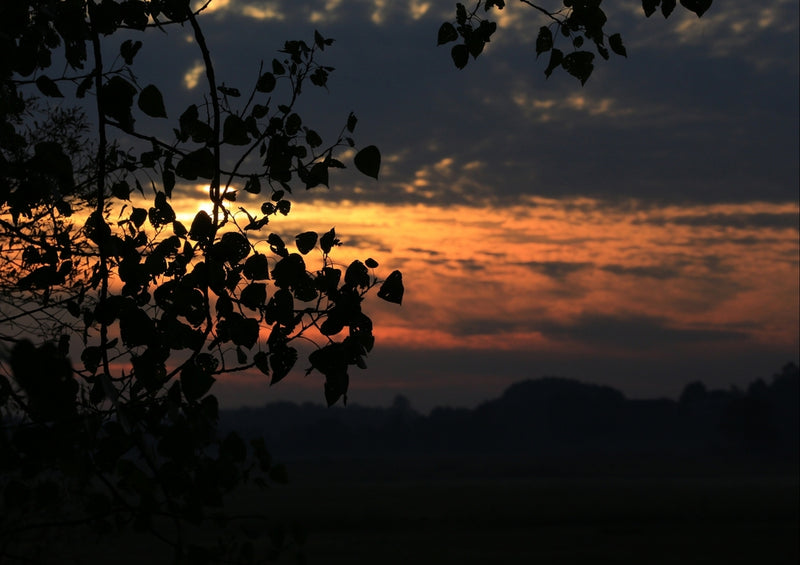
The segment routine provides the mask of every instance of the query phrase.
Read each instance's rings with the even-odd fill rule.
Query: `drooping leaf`
[[[275,266],[272,272],[272,276],[275,286],[282,288],[292,288],[300,285],[306,274],[305,264],[301,254],[293,253],[282,258]]]
[[[361,173],[373,178],[378,179],[381,161],[381,155],[379,150],[375,145],[371,145],[364,148],[357,153],[354,158],[354,163],[356,167]]]
[[[243,271],[244,276],[252,280],[267,280],[269,277],[269,266],[267,256],[257,253],[247,258]]]
[[[211,357],[207,354],[200,354],[194,362],[190,361],[181,371],[180,376],[181,389],[185,397],[190,401],[195,401],[207,394],[216,379],[210,374],[212,365],[200,360],[201,355]]]
[[[245,184],[244,189],[247,192],[253,194],[259,194],[261,191],[261,187],[260,180],[258,176],[254,174],[249,177]]]
[[[576,51],[564,56],[562,63],[562,67],[571,75],[579,79],[582,85],[587,81],[594,68],[593,62],[594,54],[587,51]]]
[[[351,112],[348,117],[347,121],[346,128],[348,132],[353,133],[354,130],[358,121],[356,116]]]
[[[699,18],[711,7],[713,0],[680,0],[681,5],[690,11],[695,13]]]
[[[123,200],[129,200],[131,191],[130,187],[126,181],[122,180],[117,182],[112,185],[111,190],[111,194],[116,198]]]
[[[128,130],[133,129],[133,118],[131,112],[134,97],[137,91],[135,87],[129,82],[120,76],[114,75],[101,87],[102,106],[104,113],[118,122],[123,129]]]
[[[319,134],[315,130],[308,129],[306,132],[306,143],[312,148],[318,147],[322,145],[323,141]]]
[[[143,112],[149,116],[159,118],[166,118],[167,116],[162,95],[156,86],[150,84],[143,89],[139,95],[138,102],[138,106]]]
[[[189,238],[194,241],[206,241],[213,235],[214,231],[213,221],[207,212],[202,210],[198,211],[193,220],[189,232]]]
[[[369,286],[370,279],[368,269],[361,261],[355,260],[347,267],[345,274],[345,284],[352,287],[365,288]]]
[[[240,302],[248,308],[255,311],[264,306],[267,296],[266,285],[263,283],[259,283],[253,282],[246,286],[240,293]]]
[[[305,255],[312,250],[315,246],[317,242],[318,238],[318,234],[312,231],[308,231],[297,235],[295,239],[297,247],[301,254]]]
[[[444,22],[439,29],[438,33],[437,42],[437,46],[445,44],[449,42],[454,41],[458,39],[458,33],[453,25],[449,22]]]
[[[138,52],[142,46],[142,42],[140,41],[125,40],[120,47],[120,54],[127,65],[132,65],[134,57]]]
[[[550,59],[547,67],[544,72],[545,76],[549,78],[553,71],[560,66],[563,60],[563,53],[561,50],[553,48],[551,51]]]
[[[553,38],[551,30],[547,26],[542,26],[539,31],[536,42],[536,51],[537,59],[540,54],[548,51],[553,48]]]
[[[214,155],[208,147],[203,147],[190,153],[181,159],[176,166],[175,170],[175,174],[187,180],[195,180],[199,178],[211,179],[214,175],[215,169],[215,164]]]
[[[270,385],[274,385],[287,376],[293,367],[297,360],[298,356],[297,350],[291,347],[285,345],[281,345],[274,348],[269,357],[272,374]]]
[[[676,6],[676,0],[662,0],[661,4],[661,8],[662,14],[665,19],[669,17],[674,10]]]
[[[273,91],[276,85],[276,78],[272,73],[268,72],[261,75],[258,80],[256,86],[256,90],[263,93],[268,93]]]
[[[650,17],[656,10],[661,1],[662,0],[642,0],[642,4],[644,13],[645,13],[646,17]]]
[[[455,65],[459,69],[463,69],[467,65],[469,58],[469,51],[466,45],[462,44],[459,44],[452,47],[451,52],[451,57]]]
[[[404,289],[401,271],[395,270],[385,280],[377,294],[378,297],[391,303],[402,304]]]
[[[266,353],[262,351],[258,351],[253,357],[253,361],[256,367],[265,375],[269,376],[270,372],[268,357]]]
[[[294,315],[294,299],[291,292],[286,289],[279,289],[272,296],[264,311],[264,317],[267,324],[272,324],[277,323],[287,327],[293,325]]]
[[[63,95],[55,82],[45,75],[41,75],[36,79],[35,83],[40,92],[46,96],[53,97],[63,98]]]
[[[339,245],[340,241],[336,238],[335,227],[328,231],[320,238],[320,246],[324,254],[329,254],[333,246]]]
[[[613,52],[617,54],[622,56],[627,57],[627,53],[622,41],[621,34],[617,33],[609,36],[609,45]]]
[[[238,116],[234,114],[230,114],[225,119],[223,127],[223,143],[228,143],[232,145],[246,145],[251,142],[247,132],[247,127],[244,121]]]
[[[134,307],[127,307],[121,310],[119,326],[120,330],[120,337],[124,344],[130,347],[148,344],[153,339],[154,331],[154,326],[153,322],[147,314],[142,309]]]

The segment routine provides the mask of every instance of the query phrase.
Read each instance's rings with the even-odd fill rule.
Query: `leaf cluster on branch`
[[[545,7],[529,0],[520,0],[521,3],[534,10],[547,24],[539,27],[535,44],[536,59],[543,53],[551,53],[544,74],[548,79],[556,69],[561,69],[577,79],[584,85],[593,72],[595,64],[595,53],[585,47],[593,45],[596,53],[605,60],[609,60],[611,52],[627,58],[627,51],[620,33],[607,34],[605,28],[608,18],[601,6],[603,0],[562,0],[563,6],[553,9]],[[502,10],[507,6],[504,0],[477,0],[470,11],[461,3],[456,4],[455,20],[443,22],[438,31],[437,46],[457,42],[451,48],[451,58],[458,69],[465,68],[471,58],[477,59],[497,29],[497,24],[489,19],[489,14],[493,9]],[[660,5],[664,18],[669,18],[676,6],[676,0],[642,0],[643,13],[649,18]],[[701,17],[710,7],[713,0],[680,0],[681,6]]]
[[[253,562],[255,542],[241,534],[237,516],[223,513],[224,497],[246,481],[262,485],[286,480],[284,468],[273,463],[263,442],[246,443],[235,432],[219,438],[215,382],[231,372],[258,371],[273,385],[287,377],[302,356],[301,340],[310,350],[306,372],[323,375],[326,403],[346,402],[351,367],[366,368],[365,359],[374,346],[371,320],[362,306],[372,288],[383,300],[400,305],[404,289],[399,270],[380,280],[372,257],[339,266],[331,255],[341,243],[334,228],[324,233],[302,232],[289,242],[267,230],[273,220],[290,214],[292,189],[330,186],[332,170],[345,169],[348,153],[356,170],[377,180],[382,159],[378,147],[355,145],[356,115],[345,115],[340,133],[328,142],[299,115],[296,102],[305,88],[325,88],[333,68],[318,62],[333,40],[315,32],[313,41],[290,40],[266,66],[262,63],[250,89],[219,83],[201,22],[204,5],[195,11],[187,0],[20,0],[0,6],[0,132],[0,236],[0,336],[4,357],[0,379],[0,559],[48,559],[42,539],[56,538],[72,526],[100,533],[129,528],[152,534],[172,550],[176,563]],[[135,63],[153,29],[169,32],[174,25],[191,29],[205,67],[206,96],[174,115],[157,84],[139,84]],[[196,182],[208,183],[208,199],[185,226],[175,208],[176,199]],[[263,526],[272,557],[287,545],[284,525],[268,516]],[[222,524],[202,547],[187,531],[210,523]],[[108,61],[103,58],[123,30],[128,38],[118,43],[118,56]],[[170,136],[156,135],[165,119],[174,121]],[[52,61],[61,53],[68,64],[62,72]]]

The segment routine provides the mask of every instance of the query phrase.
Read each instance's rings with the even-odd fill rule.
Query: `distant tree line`
[[[554,377],[523,381],[510,386],[501,397],[484,403],[473,409],[439,407],[426,416],[415,411],[406,397],[398,396],[390,408],[369,408],[352,405],[344,409],[329,409],[313,404],[274,403],[260,408],[243,408],[227,413],[225,421],[245,435],[264,435],[276,454],[286,455],[451,454],[514,454],[534,457],[596,455],[612,456],[635,455],[647,456],[728,457],[797,465],[800,442],[800,373],[796,364],[789,363],[768,382],[760,378],[744,389],[710,390],[699,381],[687,385],[678,399],[629,399],[614,388]]]

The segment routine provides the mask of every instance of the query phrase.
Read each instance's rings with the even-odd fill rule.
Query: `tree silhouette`
[[[227,373],[257,369],[274,385],[288,376],[299,360],[298,340],[313,342],[306,371],[323,374],[326,403],[346,402],[351,366],[363,368],[374,343],[371,320],[361,305],[373,287],[381,299],[400,305],[404,289],[399,270],[379,279],[373,257],[339,268],[330,255],[340,243],[336,231],[299,233],[291,243],[268,231],[271,220],[290,214],[292,190],[330,185],[331,171],[348,166],[343,155],[353,151],[352,167],[369,177],[378,178],[382,159],[378,147],[355,143],[356,115],[343,116],[340,134],[327,142],[295,109],[304,88],[325,88],[332,69],[320,61],[334,41],[316,32],[310,40],[289,40],[273,60],[262,63],[253,86],[220,84],[200,19],[206,4],[194,10],[188,0],[14,0],[0,3],[0,234],[0,283],[3,359],[0,381],[0,505],[0,561],[38,562],[52,559],[47,541],[83,528],[99,535],[128,528],[151,534],[171,550],[175,563],[252,562],[255,550],[251,538],[239,534],[240,516],[223,512],[225,496],[247,481],[260,485],[286,481],[286,470],[273,462],[263,440],[244,441],[235,431],[218,436],[218,402],[212,391],[216,379]],[[177,25],[190,29],[205,70],[205,96],[172,116],[157,84],[139,84],[133,70],[146,33],[168,32]],[[553,21],[539,32],[536,54],[551,51],[547,74],[558,66],[585,82],[591,72],[591,57],[580,50],[581,34],[605,57],[604,15],[595,1],[566,4],[566,11],[548,12],[526,1]],[[469,14],[459,3],[455,25],[441,27],[439,43],[464,40],[451,51],[458,68],[479,54],[496,26],[478,18],[478,8],[503,9],[504,2],[479,2]],[[187,226],[178,220],[172,204],[188,182],[208,183],[208,201]],[[282,525],[265,516],[271,557],[288,545]],[[570,39],[576,51],[558,58],[551,27]],[[188,532],[213,522],[214,537],[199,540]],[[615,54],[626,54],[619,35],[606,38]],[[681,3],[701,16],[700,3]],[[658,3],[645,0],[648,16]],[[158,134],[169,121],[171,135]],[[65,71],[53,63],[63,56]],[[62,101],[52,107],[41,100]]]
[[[292,188],[328,186],[330,170],[346,167],[340,154],[355,147],[356,115],[343,116],[341,133],[328,143],[294,110],[303,88],[325,87],[332,68],[319,61],[333,40],[315,32],[313,41],[288,41],[248,91],[218,83],[199,15],[186,0],[103,2],[32,0],[2,4],[3,52],[0,121],[2,144],[0,210],[3,343],[8,353],[0,383],[3,512],[0,521],[0,559],[48,560],[43,540],[82,525],[99,532],[128,527],[149,532],[172,548],[175,562],[250,561],[253,543],[245,537],[195,548],[186,536],[186,527],[219,518],[224,495],[246,481],[285,481],[284,468],[273,464],[262,440],[248,444],[235,432],[217,438],[218,403],[211,391],[219,375],[256,368],[273,384],[285,379],[299,359],[298,339],[314,342],[306,370],[323,374],[326,403],[346,402],[351,365],[362,367],[374,343],[371,320],[361,307],[366,294],[377,285],[380,298],[400,305],[403,294],[402,276],[397,270],[381,282],[371,257],[339,269],[330,256],[340,243],[334,228],[322,234],[306,230],[289,243],[267,229],[273,218],[290,214]],[[206,98],[169,118],[159,86],[138,84],[133,71],[141,39],[122,40],[118,57],[108,61],[108,47],[119,32],[166,30],[178,22],[190,28],[205,65]],[[208,201],[187,226],[178,220],[172,205],[185,181],[208,182]],[[93,123],[78,110],[38,106],[32,90],[49,99],[95,98]],[[369,144],[355,152],[352,165],[365,176],[379,177],[381,152]],[[58,77],[52,59],[61,46],[69,68]],[[173,118],[173,137],[158,137],[156,123]],[[236,531],[236,516],[226,516],[228,527],[216,529],[219,539]],[[271,537],[275,552],[285,543],[276,529]],[[320,265],[306,264],[315,249]],[[129,148],[120,139],[134,139]]]

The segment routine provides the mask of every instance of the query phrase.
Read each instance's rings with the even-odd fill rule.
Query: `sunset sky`
[[[298,106],[305,123],[330,138],[338,133],[351,110],[359,117],[356,144],[379,146],[384,160],[378,181],[346,171],[332,176],[331,189],[296,190],[291,214],[269,227],[287,238],[306,230],[326,231],[334,226],[344,244],[332,257],[340,263],[372,257],[380,263],[379,276],[400,268],[407,288],[402,308],[371,298],[364,307],[375,321],[377,345],[368,359],[369,370],[352,372],[350,402],[383,406],[402,393],[421,411],[436,405],[473,406],[519,380],[553,374],[617,387],[630,397],[677,396],[685,384],[698,379],[713,387],[743,386],[757,377],[767,377],[800,355],[798,264],[798,0],[718,0],[701,20],[679,7],[670,19],[644,17],[639,0],[606,0],[607,33],[621,32],[629,55],[600,62],[585,87],[561,71],[545,80],[545,60],[535,61],[534,40],[542,19],[516,1],[494,16],[500,27],[483,55],[458,72],[446,47],[436,47],[436,29],[454,13],[454,1],[323,0],[281,1],[214,0],[203,19],[220,81],[247,91],[257,77],[260,60],[269,63],[286,39],[312,40],[314,30],[337,41],[324,53],[324,63],[336,68],[326,90],[307,88]],[[151,32],[133,67],[141,84],[156,83],[164,91],[171,127],[188,103],[201,103],[206,87],[198,68],[201,56],[186,29],[172,28],[167,39]],[[289,399],[323,402],[321,375],[304,376],[304,360],[292,376],[270,389],[260,374],[225,377],[215,390],[228,407]],[[203,186],[185,186],[174,204],[186,219],[202,207]]]

